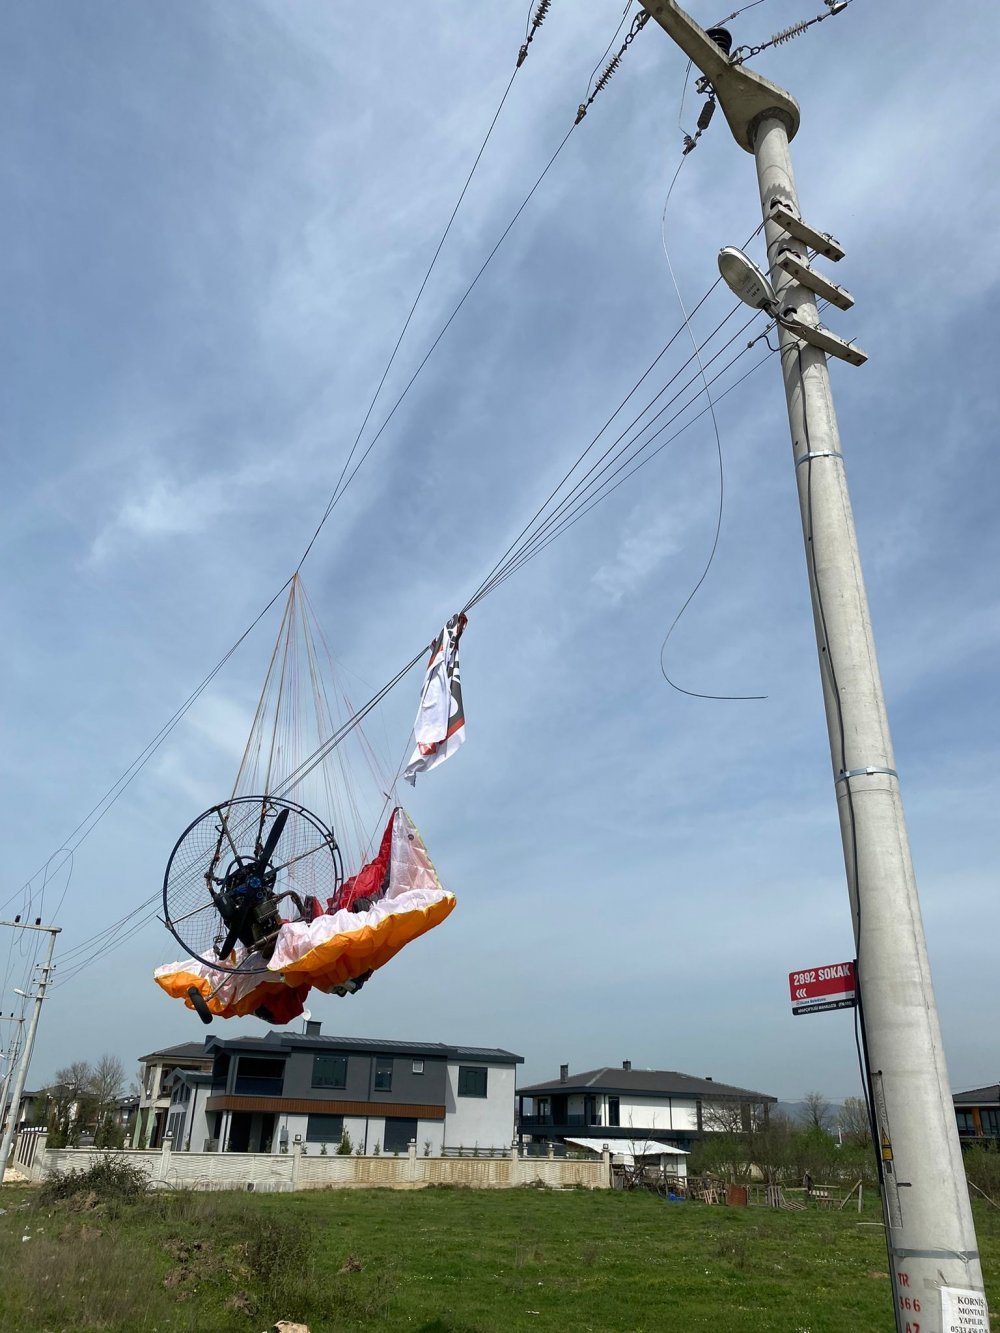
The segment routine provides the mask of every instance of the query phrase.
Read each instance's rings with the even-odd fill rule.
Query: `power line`
[[[579,467],[613,420],[683,330],[683,322],[616,410],[548,496],[543,504],[479,586],[465,609],[470,609],[504,577],[510,565],[520,561],[533,544],[538,544],[551,527],[566,517],[568,506],[584,503],[601,478],[663,414],[694,381],[695,375],[662,405],[659,411],[630,438],[626,438],[667,389],[675,382],[695,357],[688,358],[563,498],[555,509],[539,522],[540,517]],[[756,318],[756,313],[715,353],[709,364],[713,363]],[[740,308],[737,303],[702,343],[703,349]],[[693,309],[694,315],[718,284],[718,279]],[[626,443],[615,452],[624,439]]]
[[[335,507],[342,497],[487,267],[559,155],[569,137],[567,133],[449,317],[353,470],[345,476],[395,358],[513,85],[523,57],[518,60],[501,98],[393,348],[327,506],[296,567],[298,572]],[[63,844],[73,852],[83,843],[246,639],[289,587],[294,573],[278,589],[248,627],[139,754],[71,832]],[[540,0],[525,46],[531,41],[549,9],[550,0]],[[44,869],[44,864],[29,879],[21,892],[30,893],[30,885]],[[17,898],[16,892],[0,905],[1,911]]]

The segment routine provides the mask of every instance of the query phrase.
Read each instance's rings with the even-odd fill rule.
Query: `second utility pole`
[[[827,237],[802,223],[788,148],[800,122],[797,103],[783,90],[737,63],[671,0],[644,0],[644,6],[706,76],[739,145],[755,156],[771,277],[780,312],[807,326],[805,337],[779,327],[782,366],[848,883],[876,1141],[896,1324],[901,1333],[947,1333],[952,1327],[989,1330],[981,1268],[933,988],[825,354],[810,341],[818,319],[815,294],[818,277],[809,270],[806,241],[821,252]],[[837,259],[842,253],[832,240],[825,253]]]
[[[7,1166],[20,1108],[20,1102],[24,1089],[42,1005],[52,969],[52,960],[56,936],[62,928],[42,926],[37,922],[33,925],[16,922],[0,922],[0,925],[9,925],[19,929],[34,929],[49,933],[48,953],[40,975],[32,1013],[21,1054],[10,1102],[10,1109],[7,1126],[0,1144],[0,1185]]]

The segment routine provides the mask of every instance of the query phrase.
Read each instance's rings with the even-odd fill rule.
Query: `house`
[[[976,1142],[1000,1142],[1000,1085],[994,1084],[964,1092],[956,1093],[953,1097],[960,1139],[963,1146]]]
[[[37,1091],[22,1091],[14,1121],[17,1129],[44,1123],[46,1110],[48,1102],[48,1089],[41,1089]],[[12,1112],[12,1108],[9,1104],[5,1109],[3,1120],[6,1129],[6,1123]]]
[[[212,1084],[211,1070],[205,1071],[177,1068],[173,1073],[165,1133],[170,1135],[173,1151],[212,1151],[206,1106]]]
[[[212,1067],[212,1056],[207,1055],[202,1042],[186,1042],[141,1056],[141,1084],[133,1146],[137,1148],[160,1147],[170,1111],[173,1074],[177,1070],[210,1072]]]
[[[322,1036],[319,1022],[309,1021],[304,1035],[275,1030],[262,1037],[206,1038],[204,1052],[211,1072],[208,1081],[185,1072],[175,1073],[168,1106],[173,1150],[219,1150],[279,1153],[299,1141],[307,1152],[335,1152],[345,1130],[353,1148],[365,1154],[405,1153],[413,1140],[422,1154],[438,1155],[451,1149],[483,1152],[508,1150],[513,1139],[515,1070],[523,1058],[506,1050],[430,1043]]]
[[[703,1134],[723,1127],[744,1128],[768,1117],[769,1109],[777,1100],[774,1096],[673,1071],[634,1069],[628,1059],[619,1067],[603,1067],[570,1076],[568,1064],[561,1066],[559,1080],[517,1089],[520,1142],[562,1144],[570,1137],[593,1137],[596,1129],[614,1152],[614,1139],[631,1140],[651,1139],[688,1151]],[[526,1099],[532,1106],[525,1111]]]

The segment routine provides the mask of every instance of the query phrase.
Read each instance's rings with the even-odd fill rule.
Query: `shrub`
[[[342,1131],[341,1139],[336,1150],[336,1155],[352,1155],[353,1147],[348,1131],[345,1127]]]
[[[124,1156],[109,1154],[97,1158],[84,1170],[63,1172],[55,1169],[49,1173],[38,1194],[38,1202],[42,1204],[52,1203],[82,1195],[93,1195],[98,1202],[128,1202],[140,1198],[150,1190],[150,1183],[146,1174],[139,1165],[128,1161]]]
[[[975,1144],[965,1150],[963,1156],[967,1176],[970,1183],[992,1200],[1000,1202],[1000,1152],[993,1143],[981,1145]]]

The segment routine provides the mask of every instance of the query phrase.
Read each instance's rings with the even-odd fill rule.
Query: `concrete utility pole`
[[[0,1022],[9,1022],[17,1024],[17,1031],[11,1034],[6,1052],[0,1052],[7,1058],[7,1065],[2,1085],[0,1089],[0,1128],[2,1128],[7,1105],[7,1095],[16,1060],[20,1050],[20,1030],[23,1025],[23,1017],[12,1015],[0,1015]]]
[[[17,929],[33,929],[49,933],[49,942],[46,960],[42,967],[34,1000],[34,1006],[24,1043],[11,1097],[11,1110],[0,1148],[0,1184],[7,1166],[16,1127],[17,1115],[25,1085],[42,1004],[51,973],[55,938],[62,928],[43,926],[37,921],[34,925],[18,922],[0,922],[0,925],[12,926]]]
[[[792,443],[857,954],[860,1001],[896,1323],[900,1333],[948,1333],[953,1328],[989,1330],[982,1274],[931,977],[828,372],[825,349],[858,365],[865,358],[859,349],[817,329],[816,293],[846,308],[851,297],[808,267],[807,246],[832,259],[843,257],[839,245],[801,220],[788,146],[800,123],[797,104],[786,92],[728,57],[728,33],[709,35],[671,0],[643,0],[645,8],[701,71],[713,90],[739,146],[755,156],[775,308],[792,327],[779,327],[780,354]]]

